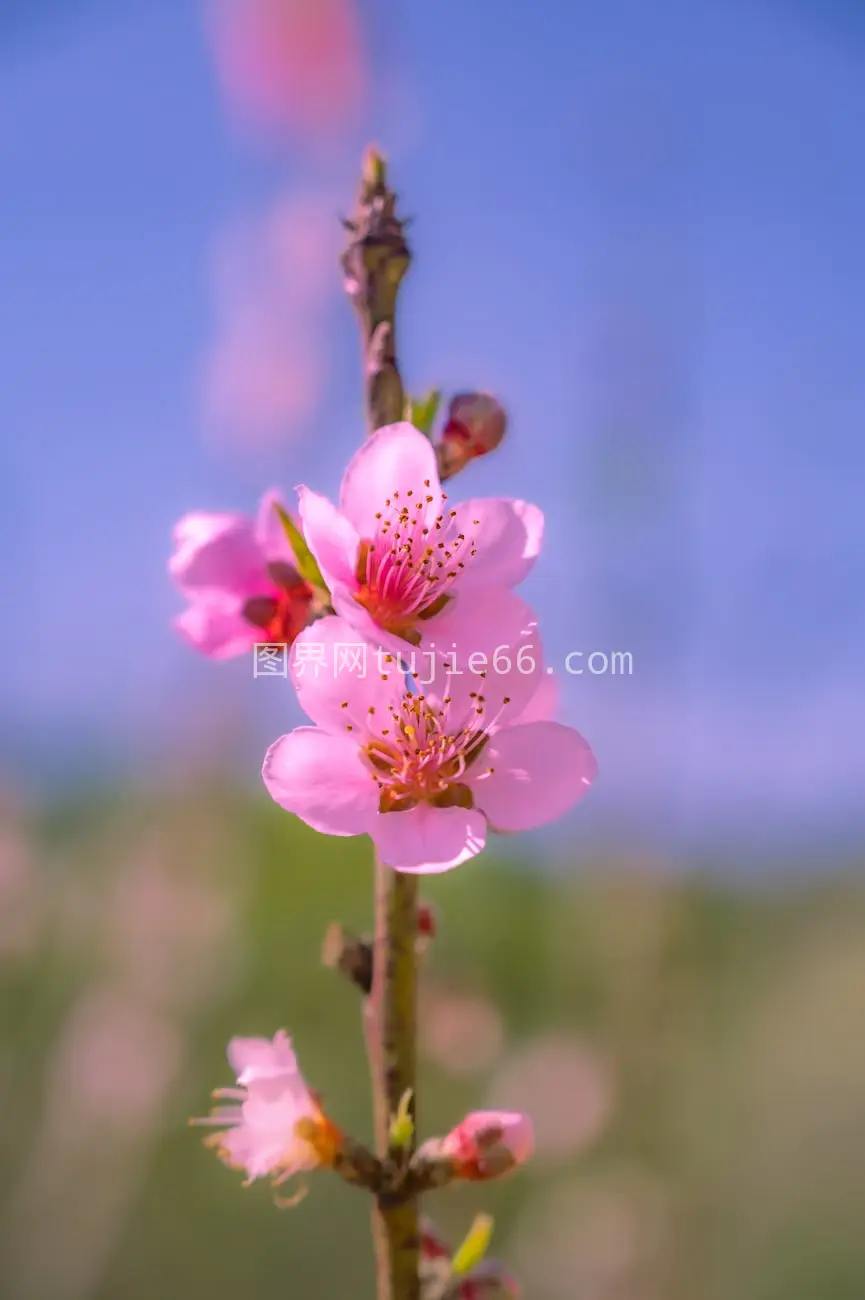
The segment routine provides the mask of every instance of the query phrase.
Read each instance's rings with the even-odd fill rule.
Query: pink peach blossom
[[[271,491],[263,497],[256,520],[237,514],[190,514],[181,519],[174,530],[175,550],[169,562],[169,572],[191,604],[175,621],[175,627],[188,642],[203,653],[220,660],[246,653],[256,642],[291,644],[310,618],[315,593],[293,567],[290,548],[274,508],[279,496]]]
[[[367,69],[357,0],[232,0],[208,0],[207,15],[219,77],[229,104],[250,125],[271,132],[317,138],[350,127],[365,104],[367,92]]]
[[[300,1072],[291,1043],[284,1031],[278,1031],[272,1041],[260,1038],[233,1038],[226,1053],[237,1078],[237,1086],[217,1089],[213,1095],[217,1101],[230,1103],[217,1106],[208,1117],[191,1121],[195,1125],[219,1129],[206,1140],[228,1167],[245,1172],[248,1183],[269,1175],[277,1186],[294,1174],[332,1163],[339,1140],[338,1132],[323,1115],[317,1100],[308,1088]]]
[[[462,1177],[477,1181],[498,1177],[511,1172],[530,1158],[534,1149],[534,1137],[531,1119],[523,1113],[504,1111],[481,1111],[469,1113],[439,1144],[439,1154],[452,1158]]]
[[[514,587],[527,575],[540,551],[544,517],[538,508],[522,501],[499,498],[475,499],[451,507],[441,487],[434,448],[427,438],[408,423],[399,423],[377,430],[353,457],[342,480],[339,508],[304,486],[299,489],[301,519],[305,536],[331,591],[334,609],[366,639],[399,653],[411,645],[466,643],[461,620],[481,592]]]
[[[338,207],[338,199],[325,188],[299,193],[292,189],[280,193],[263,211],[230,221],[214,240],[211,262],[216,328],[201,367],[201,402],[206,431],[218,442],[238,446],[247,454],[303,437],[326,389],[329,365],[328,310],[339,289],[332,271],[339,254],[339,232],[331,216]]]
[[[489,591],[476,594],[466,624],[473,653],[468,662],[436,660],[428,686],[383,650],[362,667],[340,656],[357,648],[357,632],[342,618],[331,616],[306,629],[296,641],[290,662],[299,701],[315,726],[303,726],[273,743],[264,760],[263,779],[273,799],[319,832],[341,836],[370,835],[386,865],[408,872],[440,872],[459,865],[484,849],[488,828],[508,833],[535,828],[561,816],[587,792],[597,771],[589,745],[576,731],[553,721],[520,722],[544,674],[532,612],[511,592]]]

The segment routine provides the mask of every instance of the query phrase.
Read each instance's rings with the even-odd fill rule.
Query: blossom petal
[[[296,1068],[288,1072],[254,1078],[248,1085],[248,1096],[242,1107],[242,1121],[256,1127],[279,1127],[284,1134],[290,1133],[297,1119],[310,1116],[314,1113],[314,1105],[305,1081]]]
[[[218,660],[233,658],[248,652],[263,634],[244,619],[236,602],[204,599],[194,602],[174,620],[174,627],[187,642],[202,653]]]
[[[281,1030],[272,1039],[235,1037],[230,1040],[227,1050],[227,1057],[240,1085],[246,1085],[256,1078],[268,1077],[298,1070],[296,1057],[287,1034]]]
[[[245,1124],[219,1134],[219,1147],[224,1154],[223,1158],[234,1168],[244,1170],[249,1179],[254,1180],[265,1176],[281,1168],[283,1152],[286,1144],[284,1133],[281,1140],[277,1131],[266,1130],[262,1131]]]
[[[435,621],[435,639],[428,647],[447,659],[437,665],[429,693],[439,699],[450,698],[449,716],[459,728],[475,710],[478,695],[484,697],[483,724],[489,726],[494,718],[508,726],[529,703],[543,675],[543,653],[534,613],[516,594],[503,588],[492,588],[455,601]]]
[[[509,720],[511,725],[540,721],[555,721],[560,708],[561,683],[559,677],[548,667],[538,680],[536,688],[521,713]]]
[[[226,593],[242,599],[269,590],[264,558],[256,540],[253,522],[242,515],[228,514],[195,514],[183,518],[176,526],[174,535],[176,548],[169,562],[169,572],[182,590],[191,595],[206,593]]]
[[[486,825],[483,817],[476,810],[454,807],[439,809],[424,804],[407,811],[379,814],[370,833],[384,863],[400,871],[415,873],[440,873],[457,866],[478,854],[484,847],[486,839]]]
[[[266,562],[282,561],[294,565],[296,561],[276,507],[286,508],[284,497],[278,489],[273,488],[268,490],[261,498],[255,519],[254,530],[257,544]]]
[[[540,552],[544,527],[544,514],[538,507],[523,501],[500,498],[481,498],[458,504],[455,508],[457,529],[471,539],[476,553],[459,579],[457,591],[465,591],[498,585],[510,588],[517,585],[528,573]]]
[[[298,489],[300,516],[303,534],[328,586],[341,584],[351,589],[357,589],[355,569],[360,538],[349,521],[328,499],[301,485]]]
[[[301,727],[277,740],[267,751],[262,772],[265,785],[272,798],[283,808],[301,818],[306,824],[323,833],[341,836],[359,835],[369,831],[377,814],[378,790],[374,779],[363,763],[356,743],[347,737],[334,736],[315,727]]]
[[[291,673],[301,706],[313,722],[335,734],[345,736],[347,727],[352,728],[356,740],[360,740],[371,718],[386,717],[405,691],[403,672],[392,656],[390,664],[370,646],[346,620],[330,615],[311,624],[295,641],[290,658]]]
[[[367,439],[349,463],[342,481],[340,501],[341,510],[361,537],[372,537],[379,531],[376,515],[384,510],[387,499],[405,502],[410,490],[420,501],[431,496],[420,516],[437,515],[441,508],[441,490],[435,451],[429,439],[410,424],[403,422],[381,428]]]
[[[493,735],[476,772],[470,768],[465,779],[492,827],[505,833],[528,830],[555,820],[571,808],[587,793],[597,773],[596,761],[588,744],[576,730],[555,722],[533,722],[501,729]]]

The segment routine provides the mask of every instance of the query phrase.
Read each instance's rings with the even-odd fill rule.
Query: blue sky
[[[372,16],[380,94],[352,140],[329,160],[252,148],[229,129],[194,3],[102,0],[52,28],[47,20],[0,42],[0,287],[0,534],[6,559],[0,579],[5,634],[0,650],[0,761],[14,779],[82,770],[93,757],[151,765],[184,729],[226,712],[248,719],[243,762],[296,718],[291,700],[273,683],[253,682],[247,666],[202,663],[175,641],[167,624],[179,605],[164,573],[172,522],[188,508],[250,508],[266,486],[304,481],[331,492],[360,433],[355,325],[336,293],[326,310],[328,378],[319,407],[289,442],[267,451],[215,444],[205,436],[197,379],[216,324],[208,257],[226,223],[257,213],[283,191],[325,184],[350,202],[360,146],[369,135],[388,149],[413,225],[417,259],[406,287],[400,349],[410,383],[493,387],[512,411],[511,437],[499,455],[465,475],[464,492],[527,495],[548,513],[548,548],[526,591],[540,612],[553,663],[573,649],[631,650],[634,676],[569,680],[565,711],[598,751],[602,780],[565,832],[743,839],[753,847],[854,834],[863,827],[864,416],[865,38],[861,26],[798,6],[700,1],[473,5],[457,0],[377,7]]]

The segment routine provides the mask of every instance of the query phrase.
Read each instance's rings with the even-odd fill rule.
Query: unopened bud
[[[483,1111],[471,1113],[441,1141],[441,1155],[451,1158],[459,1177],[474,1181],[484,1181],[505,1176],[529,1159],[534,1149],[533,1125],[529,1117],[519,1112]]]
[[[487,393],[478,392],[458,394],[451,400],[442,439],[449,455],[466,461],[494,450],[499,446],[505,435],[507,419],[504,409],[495,397]]]

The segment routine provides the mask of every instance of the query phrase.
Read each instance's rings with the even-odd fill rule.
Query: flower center
[[[399,490],[385,500],[385,509],[376,514],[377,528],[374,538],[361,540],[356,565],[357,592],[354,599],[364,607],[379,626],[414,645],[420,643],[421,635],[416,623],[431,619],[441,611],[452,598],[450,590],[477,551],[474,540],[458,529],[456,510],[432,514],[436,502],[427,479],[421,491],[407,490],[401,498]],[[441,492],[441,503],[446,502],[447,496]]]
[[[262,630],[269,644],[285,644],[290,646],[309,622],[310,610],[314,594],[312,589],[291,565],[277,560],[268,566],[268,574],[274,585],[273,593],[251,597],[243,606],[243,615],[247,622]]]
[[[449,696],[438,705],[421,695],[407,691],[397,706],[390,709],[386,725],[376,730],[375,710],[371,708],[364,727],[366,738],[361,751],[366,764],[379,789],[379,809],[381,813],[406,811],[424,802],[438,808],[455,807],[473,808],[475,802],[472,791],[462,778],[485,750],[489,737],[488,725],[485,720],[485,701],[483,695],[472,693],[473,705],[465,725],[454,728],[448,726]],[[345,730],[355,731],[355,724],[349,723]],[[341,708],[349,709],[349,701],[344,701]]]

